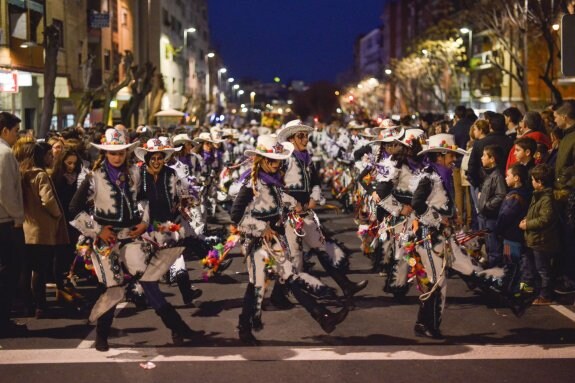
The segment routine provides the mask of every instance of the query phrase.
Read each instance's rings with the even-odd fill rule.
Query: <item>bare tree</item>
[[[44,68],[44,95],[42,112],[40,125],[38,131],[38,137],[46,137],[50,128],[55,100],[55,85],[57,73],[57,61],[58,51],[60,47],[60,29],[53,24],[47,26],[44,32],[45,65]]]
[[[164,95],[166,91],[164,82],[163,77],[161,73],[156,73],[153,77],[152,84],[152,88],[150,94],[149,93],[150,100],[149,104],[150,106],[148,114],[147,119],[149,125],[153,125],[156,120],[155,114],[161,110],[161,102]]]
[[[110,110],[110,103],[116,96],[119,91],[130,84],[133,78],[133,74],[131,70],[132,64],[134,59],[132,51],[125,51],[122,63],[125,75],[124,79],[117,84],[115,79],[118,77],[118,67],[116,67],[104,82],[100,88],[104,98],[104,106],[102,118],[105,123],[109,120]]]
[[[151,62],[147,62],[141,66],[132,66],[131,70],[133,79],[130,85],[131,93],[132,95],[129,101],[121,107],[122,122],[126,126],[135,127],[139,120],[139,109],[141,104],[145,99],[145,97],[152,91],[152,82],[156,68]]]

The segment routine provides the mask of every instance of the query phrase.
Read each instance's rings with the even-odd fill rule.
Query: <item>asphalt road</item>
[[[522,318],[516,318],[510,311],[478,293],[469,290],[457,276],[448,280],[448,298],[442,328],[445,339],[440,341],[414,337],[413,327],[417,311],[417,294],[414,288],[403,303],[382,292],[383,277],[370,272],[370,261],[361,254],[355,232],[357,228],[350,216],[324,209],[319,215],[327,229],[351,253],[350,280],[369,279],[369,286],[357,296],[348,318],[330,335],[324,334],[318,324],[299,306],[289,311],[265,311],[263,317],[265,328],[255,335],[263,344],[259,347],[244,347],[238,340],[236,326],[247,278],[241,256],[235,253],[233,265],[222,275],[207,282],[202,281],[200,264],[197,260],[187,262],[195,285],[203,289],[203,294],[194,307],[183,307],[176,286],[161,285],[168,299],[192,328],[206,331],[206,337],[198,342],[177,348],[171,345],[169,332],[151,309],[138,310],[131,304],[122,304],[117,311],[110,342],[112,349],[104,354],[93,349],[94,327],[87,324],[85,318],[54,303],[46,319],[22,318],[29,328],[28,337],[0,339],[0,382],[45,382],[52,379],[61,382],[165,382],[188,381],[221,382],[256,382],[273,379],[283,382],[372,382],[425,380],[431,382],[571,382],[575,373],[575,296],[561,296],[556,305],[530,308]],[[328,284],[336,287],[316,263],[314,269]],[[155,368],[145,369],[141,365],[150,361]],[[86,286],[83,291],[90,296],[96,292]],[[222,223],[226,216],[219,215]]]

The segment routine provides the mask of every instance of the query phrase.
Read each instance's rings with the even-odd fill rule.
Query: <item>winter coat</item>
[[[555,189],[567,191],[570,188],[568,184],[571,180],[570,177],[566,177],[564,174],[569,171],[568,168],[575,167],[575,126],[572,126],[564,131],[564,138],[560,141],[555,166],[555,174],[556,178],[555,185]],[[565,191],[564,195],[565,197],[569,194]]]
[[[69,244],[69,240],[66,221],[63,209],[56,194],[55,188],[49,175],[44,169],[34,168],[23,174],[22,180],[25,220],[23,226],[26,244],[49,245]]]
[[[559,226],[559,216],[554,204],[553,192],[551,188],[547,188],[541,191],[534,191],[526,218],[526,228],[525,235],[526,245],[530,248],[534,250],[550,252],[558,251],[560,249]]]
[[[503,150],[504,155],[506,158],[514,142],[503,132],[491,132],[482,139],[474,141],[473,146],[468,165],[468,177],[470,184],[478,188],[481,184],[484,177],[485,179],[482,169],[481,157],[483,154],[483,149],[489,145],[499,145]],[[505,169],[504,163],[502,163],[500,167],[502,174],[504,173]]]
[[[521,187],[519,188],[511,189],[504,199],[498,214],[495,230],[497,234],[503,237],[503,239],[523,243],[525,239],[523,231],[519,227],[519,223],[526,217],[530,202],[531,196],[531,192],[525,187]]]
[[[507,192],[505,180],[499,168],[496,167],[484,170],[487,175],[481,186],[481,193],[478,200],[478,208],[479,214],[488,219],[497,219],[499,210]]]

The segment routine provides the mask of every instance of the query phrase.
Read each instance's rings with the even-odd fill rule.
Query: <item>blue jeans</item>
[[[479,229],[485,229],[490,230],[486,237],[486,245],[488,264],[489,268],[501,265],[502,263],[503,244],[498,238],[495,232],[496,224],[496,219],[492,219],[479,215],[478,218],[479,225]]]
[[[524,256],[522,266],[522,280],[531,286],[535,286],[538,291],[539,289],[539,296],[550,300],[552,296],[551,275],[551,261],[554,255],[554,254],[550,252],[527,249]]]

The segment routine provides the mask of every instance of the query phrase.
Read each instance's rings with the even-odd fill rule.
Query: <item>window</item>
[[[110,70],[111,66],[110,55],[110,50],[106,49],[105,48],[104,55],[104,70]]]
[[[58,29],[59,33],[59,46],[62,50],[63,49],[65,48],[64,43],[64,25],[62,21],[57,19],[53,19],[52,21],[54,26]]]

